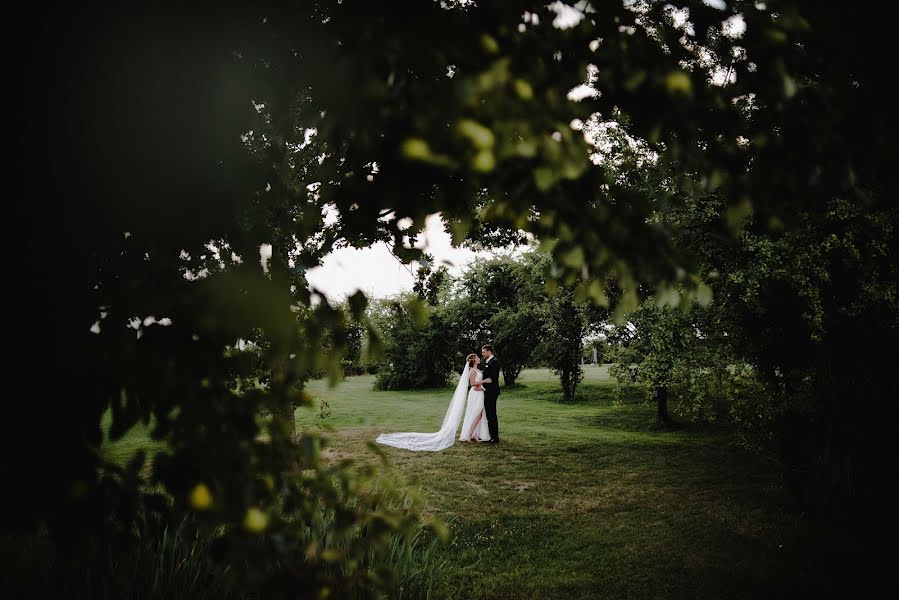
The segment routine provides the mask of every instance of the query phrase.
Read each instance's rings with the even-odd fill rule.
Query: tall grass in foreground
[[[189,599],[194,600],[262,598],[258,590],[243,589],[238,566],[219,563],[213,557],[216,536],[202,530],[188,517],[174,524],[157,527],[149,526],[139,533],[137,542],[122,548],[106,550],[88,562],[77,556],[73,562],[62,560],[45,535],[27,537],[9,536],[0,540],[0,560],[4,561],[0,588],[8,598],[173,599]],[[382,552],[370,552],[367,562],[370,573],[393,582],[389,597],[398,599],[429,598],[443,578],[446,561],[441,558],[441,543],[430,529],[422,526],[409,536],[392,535]],[[339,592],[340,597],[371,597],[371,591],[362,588]],[[326,536],[334,517],[307,533],[311,536]],[[332,565],[336,572],[347,568],[341,560]]]
[[[388,597],[399,599],[419,599],[432,598],[443,582],[448,564],[445,551],[448,546],[440,540],[447,541],[442,532],[448,530],[441,522],[421,523],[405,534],[392,533],[384,544],[372,544],[361,560],[363,567],[347,559],[352,538],[371,534],[365,531],[356,530],[347,535],[334,535],[339,529],[334,511],[323,511],[317,522],[308,524],[303,530],[304,544],[319,544],[327,540],[329,548],[342,557],[331,565],[331,573],[335,580],[349,581],[349,587],[341,590],[341,598],[372,598],[370,579],[379,582],[378,588],[388,590]],[[420,500],[419,493],[395,486],[397,482],[388,476],[373,483],[367,493],[382,498],[383,508],[390,511],[405,512]]]

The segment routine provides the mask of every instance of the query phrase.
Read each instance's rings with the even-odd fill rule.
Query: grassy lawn
[[[768,465],[730,445],[725,433],[689,428],[659,431],[654,422],[655,408],[641,402],[635,389],[619,403],[605,367],[589,367],[576,404],[560,405],[558,381],[546,370],[524,371],[520,386],[503,390],[498,407],[502,443],[498,446],[458,444],[440,453],[417,453],[385,447],[385,451],[400,475],[425,496],[428,512],[450,522],[454,541],[446,548],[447,576],[439,590],[439,597],[518,598],[740,598],[771,597],[825,591],[823,556],[811,552],[813,531],[785,510],[777,465]],[[351,377],[332,390],[323,382],[311,382],[309,392],[329,403],[331,415],[322,420],[317,407],[297,411],[299,428],[333,428],[329,457],[351,456],[365,460],[374,456],[364,444],[385,431],[434,431],[440,424],[451,395],[451,389],[413,392],[372,392],[373,376]]]
[[[732,446],[726,432],[685,426],[661,430],[655,423],[655,407],[644,403],[638,389],[629,389],[620,399],[605,367],[588,367],[575,404],[561,404],[558,381],[548,370],[526,370],[515,388],[504,388],[498,404],[501,445],[459,443],[440,453],[418,453],[383,447],[398,476],[425,498],[427,512],[449,523],[453,541],[442,550],[448,565],[436,593],[440,598],[760,598],[827,595],[837,568],[822,531],[786,511],[779,469]],[[310,382],[307,390],[317,399],[314,407],[297,410],[298,428],[329,430],[328,460],[350,457],[369,462],[377,458],[365,444],[386,431],[433,431],[440,425],[452,393],[451,388],[411,392],[373,392],[374,376],[351,377],[332,389],[323,381]],[[137,426],[116,442],[103,444],[106,456],[120,462],[149,444],[146,427]],[[331,415],[321,418],[318,400],[327,401]]]
[[[110,442],[108,432],[112,422],[112,412],[107,410],[101,421],[101,428],[104,433],[103,441],[100,452],[104,459],[123,465],[140,450],[145,450],[149,455],[165,449],[165,444],[154,440],[149,437],[152,429],[152,424],[146,425],[140,422],[125,432],[122,437]]]

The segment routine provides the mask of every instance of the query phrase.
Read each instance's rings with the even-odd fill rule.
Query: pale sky
[[[386,244],[380,243],[363,249],[347,248],[338,249],[325,257],[322,266],[309,270],[306,275],[310,285],[324,292],[330,301],[338,301],[360,289],[370,297],[387,297],[402,291],[411,291],[417,263],[404,266],[391,252]],[[434,256],[437,265],[445,264],[453,275],[459,274],[472,261],[489,256],[486,252],[477,253],[469,249],[453,247],[450,237],[438,213],[427,217],[422,240],[416,245]]]

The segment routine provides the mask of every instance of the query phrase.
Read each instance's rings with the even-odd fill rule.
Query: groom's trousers
[[[485,397],[484,402],[489,431],[491,439],[495,440],[499,440],[497,410],[498,390],[495,392],[489,389],[485,391]]]

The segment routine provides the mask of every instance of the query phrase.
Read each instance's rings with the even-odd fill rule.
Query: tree
[[[455,322],[459,337],[467,342],[466,346],[476,353],[484,343],[492,343],[500,357],[505,386],[513,385],[521,371],[530,360],[540,340],[543,323],[543,314],[538,307],[542,301],[543,279],[534,271],[534,258],[530,252],[518,257],[503,256],[484,261],[468,269],[458,283],[458,305],[450,310],[455,313]]]
[[[515,384],[522,370],[531,360],[537,347],[542,329],[541,316],[538,307],[525,300],[520,300],[513,306],[506,306],[494,314],[490,320],[490,328],[494,333],[492,337],[492,343],[498,351],[502,349],[501,363],[504,385],[511,386]]]
[[[864,405],[881,408],[886,388],[866,383],[879,380],[874,373],[888,367],[879,348],[894,345],[896,332],[891,314],[897,314],[894,296],[888,290],[897,273],[883,251],[893,243],[897,210],[871,201],[864,209],[837,198],[806,210],[789,229],[771,233],[752,216],[741,222],[742,234],[735,239],[712,234],[726,210],[722,200],[708,197],[703,205],[688,201],[667,216],[683,245],[691,248],[709,271],[720,275],[709,282],[715,299],[710,306],[706,331],[718,332],[717,350],[738,364],[748,364],[765,388],[756,397],[756,410],[746,414],[765,415],[766,429],[762,433],[778,446],[786,469],[785,478],[804,511],[842,510],[862,497],[859,486],[876,489],[878,455],[892,434],[890,424],[867,423],[859,404],[846,405],[866,388]],[[833,375],[836,364],[854,375]],[[844,353],[845,346],[857,349],[850,357]]]
[[[225,525],[229,547],[245,553],[247,572],[300,589],[335,589],[356,579],[334,581],[318,556],[308,559],[292,533],[318,515],[316,502],[361,521],[364,507],[333,491],[329,472],[316,461],[318,444],[310,437],[293,448],[285,427],[265,424],[266,442],[256,417],[265,410],[287,417],[325,329],[340,329],[340,318],[301,277],[331,247],[387,241],[406,262],[422,255],[407,238],[435,211],[447,217],[455,240],[485,243],[531,234],[550,258],[547,282],[612,309],[619,321],[642,300],[638,291],[680,286],[685,296],[707,300],[712,289],[733,312],[721,318],[755,368],[794,401],[784,423],[797,466],[812,465],[819,496],[835,507],[881,505],[883,482],[881,459],[897,440],[894,420],[867,417],[886,413],[897,395],[887,353],[897,342],[896,266],[891,257],[897,223],[892,93],[880,57],[891,57],[890,21],[825,2],[743,2],[593,2],[569,29],[553,27],[557,2],[465,3],[410,2],[392,7],[360,0],[324,1],[208,10],[179,7],[177,19],[153,7],[66,6],[30,17],[29,59],[14,62],[12,81],[23,82],[16,138],[24,161],[16,172],[13,221],[24,235],[11,276],[18,314],[9,337],[22,341],[20,379],[37,383],[41,402],[20,402],[12,410],[2,477],[22,483],[8,511],[19,530],[48,529],[73,558],[106,552],[162,488],[176,511],[197,509],[195,490],[211,489],[210,525]],[[124,471],[97,456],[104,411],[113,412],[113,436],[148,421],[173,452],[157,458],[148,481],[139,458]],[[266,364],[278,374],[269,390],[236,395],[232,383],[252,371],[249,358],[225,350],[258,333],[270,344]],[[656,159],[649,163],[611,158],[585,140],[583,125],[612,122]],[[389,529],[387,518],[367,523],[348,556],[367,557],[367,543]],[[276,512],[283,506],[290,519],[271,518],[262,534],[243,527],[251,508]],[[703,225],[674,224],[675,210],[693,204]],[[260,271],[256,258],[261,244],[273,245],[270,273]],[[211,241],[226,267],[193,270],[212,256]],[[747,26],[741,37],[727,32],[738,16]],[[319,474],[295,485],[297,467]],[[677,22],[673,9],[688,9],[688,22]],[[581,102],[567,97],[574,87],[587,92]],[[860,349],[841,368],[845,347]],[[273,485],[258,485],[259,473],[271,474]],[[298,323],[298,305],[315,315]],[[720,248],[712,257],[701,253],[706,244]],[[325,207],[337,220],[324,226]],[[648,170],[661,185],[646,186]]]
[[[128,7],[115,11],[88,3],[77,10],[63,7],[35,16],[34,43],[41,48],[13,74],[28,96],[18,139],[26,158],[16,180],[14,217],[24,237],[22,262],[10,274],[23,309],[13,331],[24,353],[16,368],[43,402],[17,401],[4,418],[4,456],[20,458],[2,461],[3,480],[18,482],[19,492],[4,496],[4,508],[15,517],[4,524],[4,546],[24,536],[45,536],[73,579],[108,557],[133,551],[140,522],[164,522],[189,512],[215,541],[218,559],[234,566],[239,589],[290,595],[311,589],[363,595],[391,584],[369,575],[391,533],[415,526],[415,510],[397,509],[353,490],[365,474],[321,463],[322,440],[312,433],[292,444],[293,406],[303,399],[298,388],[318,358],[322,331],[340,339],[343,325],[326,301],[314,307],[300,267],[316,265],[335,237],[322,225],[322,204],[297,185],[293,145],[302,135],[284,124],[293,91],[277,65],[242,62],[237,55],[243,44],[254,45],[255,57],[274,56],[281,41],[258,35],[257,8],[215,13],[186,9],[174,20],[155,7]],[[125,467],[110,462],[99,452],[104,436],[100,421],[107,411],[113,416],[108,436],[116,440],[138,423],[148,424],[165,451],[138,452]],[[272,382],[260,389],[239,387],[239,382],[259,375],[260,355]],[[259,354],[234,350],[238,339],[264,341]],[[114,573],[105,572],[83,593],[98,595]],[[64,160],[47,172],[47,139]],[[265,270],[260,263],[260,245],[274,246]],[[329,563],[331,551],[346,558],[345,570]],[[272,125],[258,145],[250,143],[248,131],[264,131]],[[61,580],[45,572],[48,586]],[[272,422],[264,414],[286,415]],[[340,232],[352,239],[352,226]]]
[[[461,361],[455,361],[458,349],[453,346],[454,340],[449,326],[438,307],[447,294],[448,273],[445,267],[433,268],[431,261],[424,261],[418,270],[414,293],[402,295],[394,299],[380,302],[376,308],[374,319],[383,335],[383,353],[375,384],[378,389],[414,389],[444,386],[449,375]]]
[[[378,389],[413,389],[443,387],[450,373],[456,369],[456,351],[448,329],[433,307],[421,303],[416,296],[406,296],[384,302],[378,320],[383,336],[384,349],[375,384]]]
[[[692,360],[692,341],[695,336],[695,325],[688,314],[676,307],[659,307],[653,298],[642,303],[639,308],[628,315],[629,322],[615,334],[622,346],[616,357],[616,361],[610,372],[619,382],[644,383],[657,407],[657,419],[663,423],[670,423],[668,408],[669,394],[676,381],[678,362]]]
[[[583,348],[583,340],[587,332],[587,325],[582,308],[574,302],[573,292],[566,290],[559,290],[555,297],[548,299],[543,306],[545,323],[543,349],[544,359],[560,378],[563,394],[563,401],[570,402],[575,399],[578,384],[583,378],[582,358]]]
[[[349,305],[341,308],[343,314],[350,315],[347,323],[346,348],[343,361],[344,369],[344,375],[358,375],[366,373],[364,347],[367,330],[364,320],[353,316],[353,312]]]
[[[416,273],[416,278],[413,286],[413,290],[418,296],[421,301],[426,303],[432,307],[437,306],[441,299],[441,292],[445,291],[448,280],[448,269],[444,266],[434,268],[433,259],[430,255],[425,254],[422,260],[419,261],[419,267]]]

